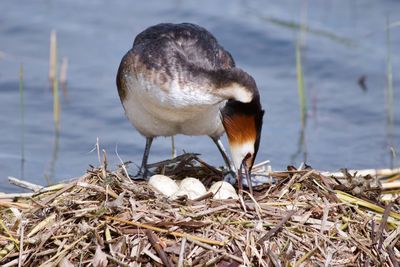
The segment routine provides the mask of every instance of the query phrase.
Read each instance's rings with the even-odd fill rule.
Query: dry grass
[[[171,201],[156,193],[143,181],[133,181],[125,175],[123,167],[113,172],[102,167],[92,169],[78,179],[49,188],[34,188],[35,192],[26,194],[22,197],[10,199],[11,195],[0,194],[1,219],[0,224],[0,265],[5,266],[89,266],[210,266],[238,266],[242,264],[248,266],[397,266],[400,259],[400,198],[394,199],[394,194],[398,193],[398,188],[391,188],[391,200],[385,203],[380,199],[385,193],[380,185],[383,177],[354,178],[347,172],[340,180],[322,175],[319,171],[308,168],[299,170],[289,167],[289,171],[272,173],[278,183],[271,185],[265,185],[255,188],[254,199],[245,193],[243,201],[203,199],[198,201],[183,200]],[[206,184],[218,178],[218,170],[204,163],[194,154],[173,163],[167,161],[156,166],[172,175],[180,176],[192,168],[192,176],[200,175]]]

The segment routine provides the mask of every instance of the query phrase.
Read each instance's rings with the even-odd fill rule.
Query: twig
[[[10,240],[13,241],[13,242],[17,248],[18,249],[19,249],[18,246],[19,241],[15,239],[12,235],[10,231],[4,223],[2,219],[0,219],[0,225],[2,229],[3,227],[4,232],[8,235]]]
[[[121,222],[129,225],[133,225],[140,228],[143,228],[171,235],[178,237],[184,237],[188,239],[189,240],[195,240],[206,243],[214,245],[223,246],[225,246],[225,242],[222,242],[196,236],[185,233],[178,232],[172,231],[140,223],[132,221],[125,220],[120,218],[109,216],[105,216],[105,219],[110,220]]]
[[[243,259],[236,256],[228,253],[223,250],[217,249],[207,244],[197,240],[191,240],[189,239],[187,240],[199,246],[209,250],[213,251],[217,253],[221,253],[226,257],[236,261],[243,264]]]
[[[394,251],[393,246],[394,245],[390,245],[387,249],[387,250],[390,260],[392,263],[394,267],[399,267],[399,262]]]
[[[389,247],[394,241],[398,237],[400,237],[400,226],[397,226],[397,229],[392,232],[385,240],[383,243],[384,247]]]
[[[160,264],[162,264],[162,263],[161,259],[154,254],[146,247],[142,252],[144,254],[145,254],[156,262]],[[150,247],[150,244],[149,245]]]
[[[296,267],[301,265],[301,263],[302,263],[307,260],[307,259],[313,255],[318,248],[319,247],[315,247],[312,249],[304,255],[296,262],[294,266]]]
[[[335,192],[338,198],[343,202],[344,202],[357,205],[363,207],[368,208],[368,209],[381,214],[385,211],[382,207],[375,204],[370,201],[365,200],[351,195],[339,190],[335,190]],[[400,213],[399,213],[393,211],[389,212],[389,216],[390,216],[398,220],[400,220]]]
[[[121,158],[119,154],[118,153],[118,145],[117,143],[115,150],[115,152],[117,156],[121,163],[121,166],[125,174],[128,179],[127,179],[130,183],[134,184],[133,183],[132,179],[130,179],[128,172],[126,168],[126,166],[124,162]]]
[[[223,172],[210,165],[205,162],[196,156],[195,159],[198,162],[208,170],[217,175],[221,175],[222,173]]]
[[[299,173],[294,174],[293,176],[281,191],[279,198],[281,198],[287,193],[289,189],[293,184],[296,180],[297,179],[305,179],[315,172],[315,170],[306,170],[308,171],[301,176],[300,177]]]
[[[23,255],[23,251],[24,253],[23,249],[24,249],[23,245],[24,235],[24,230],[25,226],[24,222],[21,222],[20,227],[20,247],[19,254],[18,267],[24,266],[23,265],[24,258],[22,257]]]
[[[30,190],[34,192],[40,191],[43,187],[44,186],[42,186],[28,182],[28,181],[21,180],[17,178],[9,176],[8,179],[9,183],[17,186],[22,188]]]
[[[273,266],[277,267],[281,267],[282,266],[279,259],[278,255],[277,255],[274,253],[269,249],[268,249],[267,253],[273,265]]]
[[[215,213],[219,211],[227,209],[229,207],[226,205],[223,205],[219,206],[215,208],[206,209],[197,213],[192,215],[191,217],[202,217],[209,214]]]
[[[0,266],[5,267],[11,267],[17,265],[19,261],[19,258],[17,258],[13,260],[6,263]],[[24,261],[27,257],[27,255],[24,255],[22,256],[23,258]]]
[[[0,207],[10,208],[11,207],[16,207],[22,209],[28,209],[32,207],[32,205],[24,203],[12,202],[6,201],[2,201],[0,196]]]
[[[262,221],[261,212],[261,208],[259,204],[253,196],[253,194],[246,191],[244,191],[249,197],[252,200],[254,204],[254,210],[255,210],[258,217],[260,221]]]
[[[35,255],[35,257],[44,256],[52,253],[57,252],[57,249],[50,249],[43,251],[39,252],[38,251]]]
[[[192,202],[197,202],[213,197],[214,193],[213,192],[209,192],[197,198],[192,200]]]
[[[4,193],[0,193],[0,199],[9,199],[20,198],[24,198],[31,197],[35,195],[35,193],[12,193],[8,194]]]
[[[103,193],[107,195],[109,195],[116,199],[118,198],[118,196],[113,190],[109,188],[105,188],[98,185],[86,183],[87,182],[78,182],[77,185],[81,187],[90,189]]]
[[[340,201],[339,199],[332,188],[331,184],[329,183],[324,175],[320,174],[319,176],[322,182],[325,186],[328,191],[327,197],[332,201],[335,202],[339,203]],[[345,207],[341,206],[338,206],[345,215],[346,211]]]
[[[54,213],[52,214],[41,221],[36,225],[31,230],[27,235],[28,238],[32,237],[35,234],[43,229],[47,226],[54,223],[54,222],[56,218],[56,214]]]
[[[44,199],[41,203],[42,205],[46,205],[47,204],[65,192],[71,189],[75,186],[77,182],[76,181],[71,183],[70,184],[65,186],[65,187],[53,194]],[[36,208],[36,209],[31,212],[34,213],[41,208]],[[88,176],[88,174],[84,175],[87,176]]]
[[[217,263],[222,260],[224,256],[222,255],[215,257],[211,259],[204,264],[204,266],[216,266],[216,262]]]
[[[256,242],[260,245],[261,245],[267,240],[272,237],[275,233],[277,233],[290,218],[295,212],[295,210],[290,210],[287,214],[275,227],[271,229],[261,238]]]
[[[129,267],[129,265],[121,261],[106,253],[105,254],[107,258],[108,259],[118,264],[118,266]]]
[[[48,266],[46,265],[52,262],[52,261],[56,259],[61,255],[62,255],[67,252],[67,251],[71,249],[78,243],[84,239],[89,235],[87,234],[86,234],[75,241],[69,245],[67,246],[61,251],[49,259],[45,262],[40,265],[39,267]]]
[[[330,209],[328,201],[327,201],[325,197],[324,200],[323,215],[322,219],[320,231],[320,234],[323,234],[325,230],[326,226],[328,219],[329,211]]]
[[[398,169],[374,169],[354,170],[348,170],[348,173],[353,176],[355,175],[360,176],[365,176],[370,175],[374,177],[375,176],[390,176],[395,174],[400,173],[400,168],[396,168]],[[321,174],[325,176],[331,176],[335,177],[339,179],[344,179],[346,178],[344,173],[342,172],[322,172]]]
[[[328,253],[325,260],[324,265],[324,267],[329,267],[331,263],[333,255],[336,251],[331,251],[333,250],[328,248]]]
[[[158,167],[168,165],[174,163],[178,163],[190,157],[195,157],[201,154],[191,153],[187,153],[176,157],[176,158],[171,159],[158,162],[149,164],[148,163],[147,168],[150,169],[156,167]]]
[[[179,254],[179,258],[177,267],[181,267],[183,266],[184,256],[186,242],[186,238],[182,238],[180,250]]]
[[[400,181],[392,181],[394,182],[390,182],[382,183],[382,189],[387,190],[391,189],[395,189],[400,188]]]
[[[150,230],[146,230],[145,232],[147,236],[149,241],[153,247],[156,251],[164,265],[168,267],[173,267],[173,264],[167,256],[165,252],[160,245],[160,241],[156,235]]]
[[[310,225],[313,228],[318,229],[321,231],[323,227],[324,231],[330,230],[329,229],[334,226],[335,226],[335,223],[327,220],[326,221],[318,219],[310,218],[309,217],[303,218],[303,216],[292,216],[292,221],[295,222],[306,225]]]
[[[378,229],[378,231],[375,237],[376,238],[374,241],[375,244],[379,241],[378,247],[379,251],[382,247],[383,241],[383,231],[385,227],[386,226],[390,211],[394,204],[394,202],[390,202],[386,207],[383,215],[382,220]]]

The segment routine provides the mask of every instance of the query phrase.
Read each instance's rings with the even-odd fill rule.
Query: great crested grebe
[[[215,143],[229,168],[233,168],[220,140],[221,135],[226,131],[234,164],[238,172],[239,189],[241,190],[242,169],[244,170],[250,187],[249,177],[259,146],[264,111],[261,106],[259,93],[254,79],[242,69],[235,67],[235,63],[230,53],[220,46],[214,36],[205,29],[197,25],[186,23],[179,24],[163,23],[148,28],[135,37],[132,49],[128,51],[122,59],[119,67],[116,81],[119,95],[127,117],[133,125],[146,139],[146,145],[139,173],[145,177],[147,176],[147,161],[153,138],[160,136],[172,136],[177,134],[192,135],[208,135]]]

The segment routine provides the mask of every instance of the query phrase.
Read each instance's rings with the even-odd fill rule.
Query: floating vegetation
[[[297,169],[290,166],[287,171],[264,173],[275,178],[276,184],[265,184],[254,188],[254,196],[245,195],[241,200],[216,200],[210,195],[194,200],[183,198],[172,200],[155,192],[146,181],[133,180],[125,175],[124,168],[120,167],[116,171],[107,170],[105,161],[102,167],[90,169],[84,176],[50,187],[42,187],[14,179],[9,181],[32,190],[32,193],[10,194],[0,194],[0,265],[5,266],[70,266],[74,265],[117,266],[226,266],[309,266],[321,265],[330,266],[395,266],[400,260],[400,185],[393,184],[392,178],[400,176],[400,169],[390,170],[343,171],[338,173],[323,173],[310,167]],[[175,160],[156,163],[153,167],[168,171],[168,175],[175,178],[186,175],[191,167],[191,176],[200,178],[207,187],[214,180],[218,170],[203,162],[196,155],[188,154]],[[263,174],[262,167],[255,170],[258,175]]]

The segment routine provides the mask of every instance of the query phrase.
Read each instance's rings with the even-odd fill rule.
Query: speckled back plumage
[[[145,78],[154,84],[158,84],[163,91],[168,91],[172,81],[177,81],[180,87],[194,88],[199,87],[205,91],[216,91],[221,87],[236,83],[244,86],[253,92],[257,91],[255,83],[252,77],[240,69],[235,68],[235,63],[230,53],[220,46],[214,36],[202,27],[188,23],[177,24],[165,23],[153,26],[145,30],[136,37],[132,48],[127,54],[121,64],[118,76],[123,74],[122,70],[124,66],[131,71],[135,73],[141,73],[147,77]],[[123,91],[126,86],[118,84],[119,92],[122,100],[126,93]],[[122,79],[117,78],[117,83]]]
[[[134,40],[133,49],[139,51],[143,56],[142,60],[149,68],[162,69],[167,73],[172,73],[174,68],[180,65],[189,63],[209,70],[216,69],[221,69],[231,68],[235,66],[232,56],[222,47],[218,43],[214,36],[210,34],[207,30],[197,25],[187,23],[177,24],[166,23],[153,26],[140,33]]]

